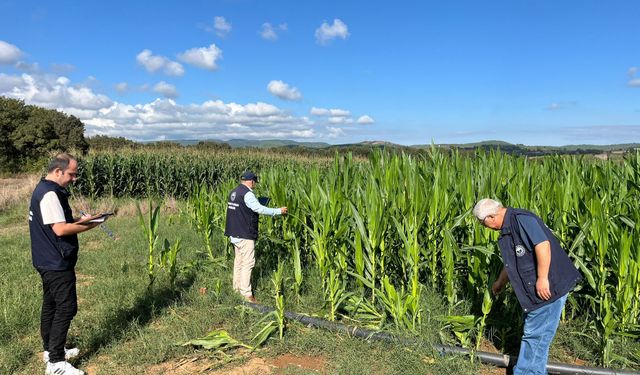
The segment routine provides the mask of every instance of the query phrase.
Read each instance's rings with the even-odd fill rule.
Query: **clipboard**
[[[269,204],[270,200],[270,198],[266,197],[258,197],[258,202],[263,206],[267,206]]]
[[[90,223],[101,223],[105,221],[110,216],[114,214],[115,213],[111,212],[109,213],[103,213],[99,216],[93,219],[88,221]]]

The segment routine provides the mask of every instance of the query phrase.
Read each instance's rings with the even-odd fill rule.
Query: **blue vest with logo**
[[[64,212],[66,223],[73,223],[74,221],[71,208],[68,202],[69,193],[64,188],[52,181],[42,179],[35,188],[31,199],[29,217],[29,225],[31,241],[32,261],[35,268],[39,270],[60,271],[70,270],[74,269],[78,255],[78,240],[77,235],[57,236],[53,230],[50,224],[43,224],[42,214],[40,208],[40,203],[45,194],[52,192],[56,194]]]
[[[508,207],[505,215],[498,242],[501,252],[503,261],[512,287],[524,312],[530,312],[555,301],[573,289],[576,284],[583,278],[573,264],[555,236],[539,217],[529,211]],[[545,301],[538,297],[536,290],[537,275],[535,250],[530,243],[522,238],[518,221],[520,214],[535,218],[545,234],[551,245],[551,261],[548,275],[550,287],[551,298]]]
[[[225,236],[231,236],[243,239],[254,240],[258,239],[258,229],[259,215],[248,207],[246,205],[244,199],[245,195],[251,190],[249,188],[241,184],[232,191],[229,195],[227,209],[227,213],[225,231]]]

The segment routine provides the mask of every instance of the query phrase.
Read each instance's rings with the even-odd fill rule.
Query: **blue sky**
[[[598,144],[640,142],[640,53],[637,24],[640,2],[634,1],[319,1],[270,1],[236,0],[212,1],[69,1],[47,2],[0,0],[0,95],[22,99],[28,103],[58,109],[84,120],[87,135],[103,134],[141,140],[180,139],[288,139],[337,143],[383,140],[404,144],[462,143],[493,139],[532,145]]]

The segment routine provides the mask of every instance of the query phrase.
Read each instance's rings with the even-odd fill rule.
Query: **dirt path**
[[[222,368],[217,368],[224,362],[218,361],[213,361],[208,358],[203,358],[195,357],[176,360],[149,367],[145,372],[145,375],[186,375],[190,374],[229,375],[245,375],[280,374],[291,368],[300,369],[321,374],[327,373],[326,364],[327,360],[323,357],[313,356],[301,356],[289,354],[284,354],[273,358],[262,358],[255,356],[250,358],[245,362],[241,364],[236,364],[230,363]]]

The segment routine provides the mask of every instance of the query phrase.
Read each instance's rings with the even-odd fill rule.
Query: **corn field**
[[[200,186],[214,187],[221,182],[237,179],[246,168],[261,170],[275,164],[284,169],[302,167],[309,165],[320,165],[329,163],[329,159],[323,158],[314,159],[300,158],[294,160],[288,155],[270,155],[254,150],[203,152],[204,151],[176,149],[155,152],[145,151],[126,150],[115,153],[96,153],[79,160],[79,179],[73,187],[75,193],[90,197],[108,196],[113,197],[163,197],[186,198]]]
[[[78,191],[84,195],[141,196],[152,194],[187,198],[193,225],[210,242],[214,231],[223,230],[226,196],[242,171],[250,167],[260,173],[258,194],[271,197],[271,206],[288,206],[289,214],[282,220],[262,220],[261,229],[262,243],[272,255],[289,264],[293,277],[287,282],[299,294],[310,273],[320,275],[327,319],[350,318],[368,327],[393,327],[407,333],[417,333],[430,314],[423,298],[425,288],[440,291],[451,312],[443,319],[462,344],[477,347],[489,328],[500,341],[517,334],[521,311],[513,293],[504,293],[495,299],[487,292],[502,266],[497,245],[498,233],[482,228],[470,212],[479,198],[492,197],[509,206],[527,209],[539,214],[560,240],[585,279],[569,297],[563,320],[583,322],[582,335],[592,338],[600,353],[600,363],[640,363],[640,357],[622,358],[612,351],[613,342],[640,340],[640,191],[640,152],[626,156],[622,162],[598,161],[581,157],[560,156],[531,159],[494,152],[479,152],[472,156],[442,153],[434,148],[422,156],[394,155],[377,151],[367,160],[353,160],[349,154],[335,157],[332,161],[294,160],[253,155],[239,160],[236,154],[208,156],[135,154],[118,156],[96,155],[82,161]],[[460,304],[469,305],[473,315],[455,315]]]

